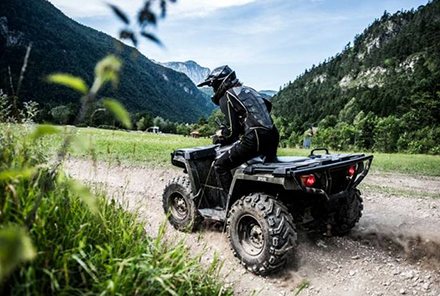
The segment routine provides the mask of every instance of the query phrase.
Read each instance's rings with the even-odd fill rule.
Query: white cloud
[[[207,15],[219,9],[231,7],[245,5],[256,1],[258,0],[178,0],[176,4],[170,7],[170,15],[173,15],[173,17],[202,17]]]
[[[130,2],[123,0],[109,0],[105,1],[101,0],[77,0],[73,1],[69,0],[50,0],[53,4],[64,12],[67,16],[74,18],[78,18],[95,17],[111,15],[111,11],[107,5],[109,3],[116,5],[126,12],[131,15],[135,15],[138,10],[142,7],[145,2],[144,0],[130,0]],[[174,4],[170,4],[168,13],[174,17],[172,18],[199,17],[205,16],[219,9],[236,6],[240,6],[257,1],[258,0],[179,0]]]
[[[129,5],[127,1],[121,0],[110,0],[106,1],[100,0],[77,0],[73,1],[69,0],[48,0],[67,15],[70,17],[75,18],[100,17],[108,15],[111,15],[111,11],[107,4],[107,3],[111,3],[118,6],[131,13],[135,8],[135,7],[140,8],[142,4],[142,0],[131,0]]]

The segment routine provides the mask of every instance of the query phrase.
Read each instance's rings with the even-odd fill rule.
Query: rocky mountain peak
[[[196,63],[195,61],[189,60],[190,61],[182,62],[172,62],[162,63],[160,64],[164,66],[172,69],[176,71],[181,72],[187,75],[195,85],[201,82],[208,76],[210,72],[210,68],[203,67]]]

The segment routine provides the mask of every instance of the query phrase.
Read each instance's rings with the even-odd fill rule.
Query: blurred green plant
[[[8,124],[0,124],[0,276],[0,295],[96,295],[232,295],[232,291],[223,287],[219,279],[220,262],[215,259],[209,267],[201,266],[201,255],[191,256],[190,251],[183,241],[170,244],[165,239],[165,224],[161,226],[155,239],[146,233],[136,214],[128,212],[117,200],[108,198],[100,191],[92,194],[89,188],[74,181],[63,173],[62,164],[67,149],[75,140],[71,138],[69,128]],[[50,152],[54,146],[57,157],[54,161]],[[52,138],[60,138],[55,146]]]
[[[9,226],[4,228],[0,229],[0,281],[5,278],[18,266],[24,262],[30,261],[35,258],[36,254],[35,250],[33,246],[30,238],[25,228],[21,227],[13,226]]]
[[[224,288],[218,279],[221,265],[216,258],[208,269],[201,266],[201,254],[194,257],[189,256],[189,250],[183,241],[171,245],[164,239],[165,225],[160,228],[158,236],[154,239],[144,233],[142,225],[138,223],[136,215],[128,212],[114,200],[108,200],[103,193],[93,194],[89,188],[69,178],[62,170],[63,164],[72,145],[84,147],[95,162],[96,156],[93,146],[87,145],[68,128],[61,128],[48,125],[29,125],[38,112],[38,105],[28,102],[20,112],[23,124],[0,124],[0,295],[92,294],[131,295],[135,294],[150,295],[232,295],[232,291]],[[85,118],[93,119],[97,103],[104,107],[127,128],[132,128],[129,114],[118,101],[108,98],[97,99],[99,92],[109,83],[117,87],[122,64],[116,56],[108,56],[96,65],[94,82],[90,88],[81,78],[61,73],[50,75],[46,81],[72,88],[81,94],[81,110],[76,121],[80,122]],[[0,96],[0,103],[4,111],[0,115],[6,118],[9,114],[10,101]],[[50,152],[52,143],[46,137],[59,137],[54,154]],[[65,116],[61,109],[60,120]]]
[[[98,62],[95,68],[95,78],[91,88],[88,86],[82,78],[77,77],[67,74],[59,73],[48,76],[47,81],[53,83],[65,86],[77,91],[82,95],[81,100],[81,110],[76,120],[76,123],[82,122],[86,117],[92,119],[93,118],[92,114],[96,111],[97,97],[98,93],[106,84],[111,83],[115,89],[118,84],[122,65],[121,61],[116,56],[110,55]],[[99,103],[103,104],[115,117],[120,122],[127,128],[131,129],[132,127],[131,120],[129,114],[123,106],[116,100],[108,98],[102,98]]]

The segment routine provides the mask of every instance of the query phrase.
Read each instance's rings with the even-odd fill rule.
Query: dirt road
[[[401,175],[369,175],[363,185],[364,214],[360,222],[348,237],[340,238],[327,238],[319,236],[314,237],[304,234],[299,234],[299,246],[284,270],[266,278],[254,275],[246,271],[233,256],[226,237],[215,225],[207,225],[200,234],[183,234],[176,231],[169,225],[167,236],[171,240],[184,238],[195,254],[206,249],[203,260],[210,261],[216,252],[226,261],[222,270],[228,284],[233,287],[237,295],[248,295],[255,291],[259,295],[295,295],[298,286],[302,283],[309,282],[309,286],[301,291],[300,295],[425,295],[440,296],[440,199],[433,199],[431,195],[440,193],[440,178],[418,178]],[[165,218],[162,208],[161,195],[166,181],[184,173],[171,169],[134,166],[118,166],[101,163],[94,166],[88,161],[71,160],[66,168],[74,178],[106,188],[109,193],[125,203],[130,210],[138,210],[145,224],[146,230],[153,236]],[[403,190],[414,197],[400,196],[395,193]],[[384,185],[384,179],[391,180]]]

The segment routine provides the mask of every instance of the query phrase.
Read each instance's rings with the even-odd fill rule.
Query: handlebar
[[[317,151],[325,151],[327,155],[328,153],[329,155],[329,151],[328,148],[320,147],[321,148],[316,148],[312,150],[309,156],[309,157],[314,156],[315,156],[314,152]]]

